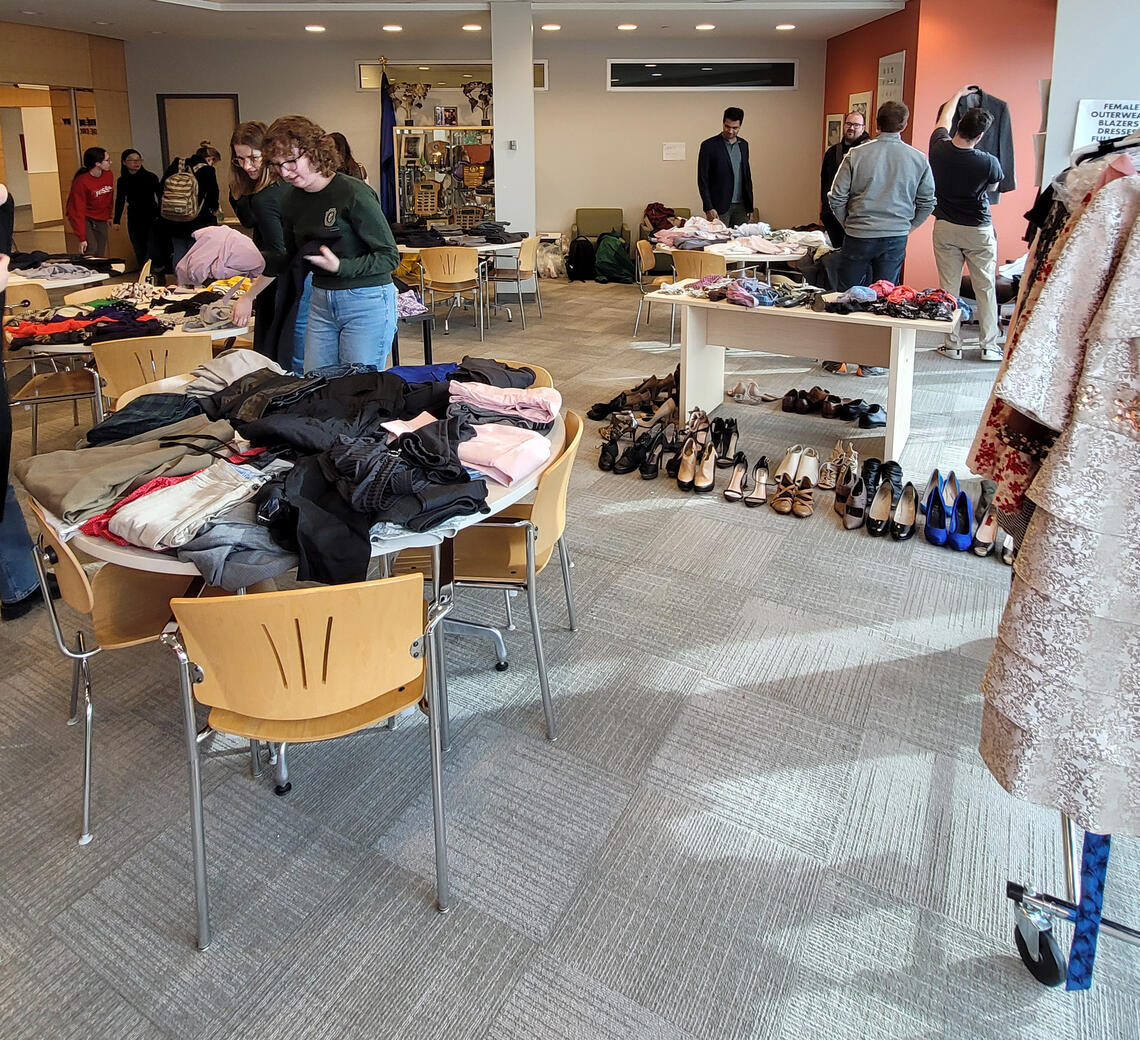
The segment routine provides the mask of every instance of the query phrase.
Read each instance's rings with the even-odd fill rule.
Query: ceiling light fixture
[[[711,31],[716,29],[715,24],[707,23],[696,24],[695,29],[698,31]]]
[[[620,31],[633,31],[637,30],[638,26],[636,24],[628,23],[618,24],[617,29]]]
[[[325,26],[315,24],[305,25],[305,31],[312,33],[322,33],[326,31]]]
[[[150,33],[152,35],[161,35],[165,34],[164,31],[160,30],[151,30]]]
[[[701,71],[713,71],[713,67],[703,67],[702,66]]]
[[[775,27],[777,31],[790,31],[795,29],[798,27],[794,24],[788,23],[779,24]]]
[[[395,24],[382,25],[382,31],[389,32],[399,32],[403,31],[403,26]]]
[[[23,10],[19,13],[30,16],[39,15],[40,13],[39,11],[29,10]]]
[[[548,24],[543,24],[540,30],[549,32],[560,31],[562,27],[560,24],[552,23]]]
[[[643,67],[650,68],[655,68],[658,66],[654,63],[655,64],[646,63]]]
[[[462,26],[463,31],[474,32],[482,31],[482,25],[476,24],[466,24]]]
[[[95,21],[93,24],[101,26],[107,26],[113,24],[112,22],[108,21]]]
[[[651,75],[654,77],[661,77],[664,75],[660,73],[652,73]]]
[[[420,71],[430,71],[430,67],[428,66],[419,66],[418,69]]]

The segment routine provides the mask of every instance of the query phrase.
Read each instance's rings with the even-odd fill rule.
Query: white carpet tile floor
[[[157,645],[103,655],[95,661],[94,842],[78,847],[82,732],[64,725],[70,671],[54,649],[43,609],[0,627],[0,1037],[224,1038],[279,1034],[310,1038],[674,1040],[931,1037],[1140,1038],[1140,951],[1103,940],[1090,993],[1044,988],[1030,977],[1014,950],[1007,878],[1062,893],[1058,814],[1009,797],[978,756],[981,680],[1008,588],[1009,570],[992,559],[844,531],[824,491],[806,521],[729,503],[716,495],[683,494],[664,474],[657,482],[599,472],[597,423],[587,422],[567,507],[579,630],[570,632],[557,567],[540,576],[542,620],[560,740],[546,741],[528,619],[520,599],[507,640],[512,665],[501,674],[485,641],[448,638],[453,743],[444,767],[455,909],[435,913],[426,723],[413,711],[396,728],[295,751],[291,794],[275,797],[270,770],[253,780],[241,755],[206,762],[206,823],[215,944],[195,952],[185,766],[174,663]],[[550,369],[568,407],[580,411],[678,363],[660,308],[635,340],[636,288],[544,282],[545,318],[495,322],[484,344],[462,318],[434,338],[437,361],[469,354],[532,361]],[[976,494],[964,460],[996,367],[941,358],[934,339],[919,341],[912,434],[900,462],[920,490],[932,468],[955,469]],[[837,437],[878,456],[881,436],[846,423],[726,401],[717,413],[739,419],[743,452],[777,462],[790,443],[813,444],[825,458]],[[730,352],[728,384],[751,378],[771,394],[815,385],[886,404],[886,377],[828,376],[809,360]],[[1127,837],[1114,844],[1105,913],[1140,923],[1140,850]],[[43,450],[74,445],[70,408],[44,410]],[[463,615],[502,621],[501,595],[461,591]],[[15,456],[28,452],[28,415],[16,412]],[[420,357],[415,335],[405,338],[404,363]]]

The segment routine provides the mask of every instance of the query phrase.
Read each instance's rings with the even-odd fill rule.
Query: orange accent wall
[[[997,237],[999,262],[1016,258],[1028,248],[1022,239],[1025,228],[1024,214],[1036,196],[1033,136],[1040,129],[1041,114],[1037,81],[1051,76],[1057,0],[1008,0],[988,5],[982,18],[968,18],[957,0],[909,0],[904,10],[828,41],[825,89],[826,114],[841,111],[849,94],[876,84],[879,57],[905,48],[904,100],[911,109],[910,127],[903,137],[925,152],[941,104],[965,83],[976,84],[1009,104],[1014,139],[1017,188],[1003,195],[991,212]],[[937,273],[931,245],[933,217],[910,236],[904,278],[917,287],[937,285]]]

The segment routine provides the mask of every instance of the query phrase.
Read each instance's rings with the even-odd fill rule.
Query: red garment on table
[[[880,300],[885,299],[895,288],[895,284],[887,280],[883,279],[875,282],[867,287],[876,293]]]
[[[885,298],[887,302],[894,304],[914,303],[918,294],[916,290],[909,286],[905,285],[897,285],[889,292]]]
[[[30,337],[77,331],[99,321],[111,320],[104,317],[94,319],[68,319],[56,322],[41,323],[26,321],[21,321],[14,325],[5,326],[5,331],[13,338]]]

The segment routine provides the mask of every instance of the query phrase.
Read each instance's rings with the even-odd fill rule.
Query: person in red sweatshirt
[[[102,257],[107,253],[109,227],[113,213],[114,193],[114,178],[111,172],[111,160],[106,148],[93,147],[85,150],[82,168],[74,175],[67,204],[67,216],[73,230],[80,240],[79,247],[81,253]]]

